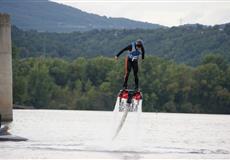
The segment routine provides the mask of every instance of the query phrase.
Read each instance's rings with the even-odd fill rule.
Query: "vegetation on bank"
[[[58,33],[49,33],[45,32],[41,33],[36,31],[24,31],[16,27],[12,27],[12,37],[14,46],[13,51],[13,76],[14,104],[19,105],[34,106],[35,108],[58,109],[101,110],[112,110],[114,106],[117,93],[122,87],[124,72],[124,61],[122,58],[116,63],[112,57],[123,47],[131,41],[141,37],[145,40],[146,56],[145,60],[140,65],[139,77],[141,89],[144,95],[143,111],[175,112],[198,113],[230,113],[230,24],[210,27],[198,25],[163,28],[152,30],[134,29],[136,30],[93,30],[88,32]],[[133,74],[131,74],[129,80],[130,88],[133,88]]]
[[[15,47],[13,50],[13,91],[14,104],[33,106],[38,109],[67,109],[90,110],[112,110],[114,106],[116,96],[118,92],[122,87],[124,71],[124,62],[122,58],[116,63],[113,58],[103,57],[86,58],[80,57],[72,60],[68,60],[57,58],[46,58],[42,57],[21,59],[17,58],[17,50]],[[172,61],[167,60],[153,56],[147,56],[143,62],[141,62],[139,71],[140,85],[143,95],[144,100],[143,107],[143,111],[181,112],[190,113],[230,113],[230,66],[224,57],[217,55],[209,55],[204,57],[201,64],[196,67],[193,67],[182,64],[177,64]],[[133,74],[130,74],[129,83],[131,88],[133,84]]]

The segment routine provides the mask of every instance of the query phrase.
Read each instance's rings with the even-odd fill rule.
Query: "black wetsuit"
[[[127,84],[130,72],[133,67],[133,71],[135,80],[135,89],[138,89],[139,87],[138,70],[138,60],[139,54],[135,56],[129,55],[131,54],[134,52],[140,52],[141,56],[142,54],[142,59],[144,59],[145,50],[144,49],[143,44],[140,49],[141,50],[138,50],[135,43],[134,42],[132,43],[128,46],[121,50],[116,56],[118,57],[125,51],[129,51],[129,54],[126,58],[125,63],[125,74],[123,86],[125,88],[127,88]]]

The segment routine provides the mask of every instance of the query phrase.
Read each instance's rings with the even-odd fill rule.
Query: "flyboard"
[[[117,97],[116,103],[114,109],[115,112],[123,112],[123,114],[120,122],[117,128],[113,137],[113,139],[115,139],[119,133],[121,129],[124,124],[125,121],[128,114],[128,112],[142,112],[142,92],[128,89],[124,90],[120,90],[120,91]]]

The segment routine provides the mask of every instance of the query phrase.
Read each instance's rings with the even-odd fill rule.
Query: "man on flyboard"
[[[127,84],[129,76],[131,69],[133,69],[134,76],[135,80],[135,91],[138,91],[139,89],[138,71],[138,59],[141,54],[142,60],[144,60],[144,56],[145,52],[143,45],[143,41],[140,39],[139,39],[134,42],[133,42],[129,45],[123,49],[115,56],[115,60],[118,60],[118,58],[124,51],[128,51],[128,54],[126,58],[125,59],[125,74],[123,86],[123,90],[126,90],[128,86]]]

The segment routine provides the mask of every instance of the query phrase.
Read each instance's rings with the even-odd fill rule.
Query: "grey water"
[[[54,159],[61,158],[66,159],[70,158],[79,159],[100,159],[104,158],[109,159],[156,159],[170,158],[177,159],[181,158],[192,159],[204,158],[225,159],[230,159],[230,115],[190,114],[156,113],[142,113],[138,116],[134,113],[129,113],[125,123],[119,134],[115,140],[110,140],[114,133],[115,122],[120,117],[114,118],[114,112],[96,111],[76,111],[54,110],[13,110],[14,121],[8,124],[10,128],[10,132],[14,135],[20,136],[30,139],[25,142],[0,142],[0,158],[7,158],[28,159],[37,158],[41,159],[45,158]]]

